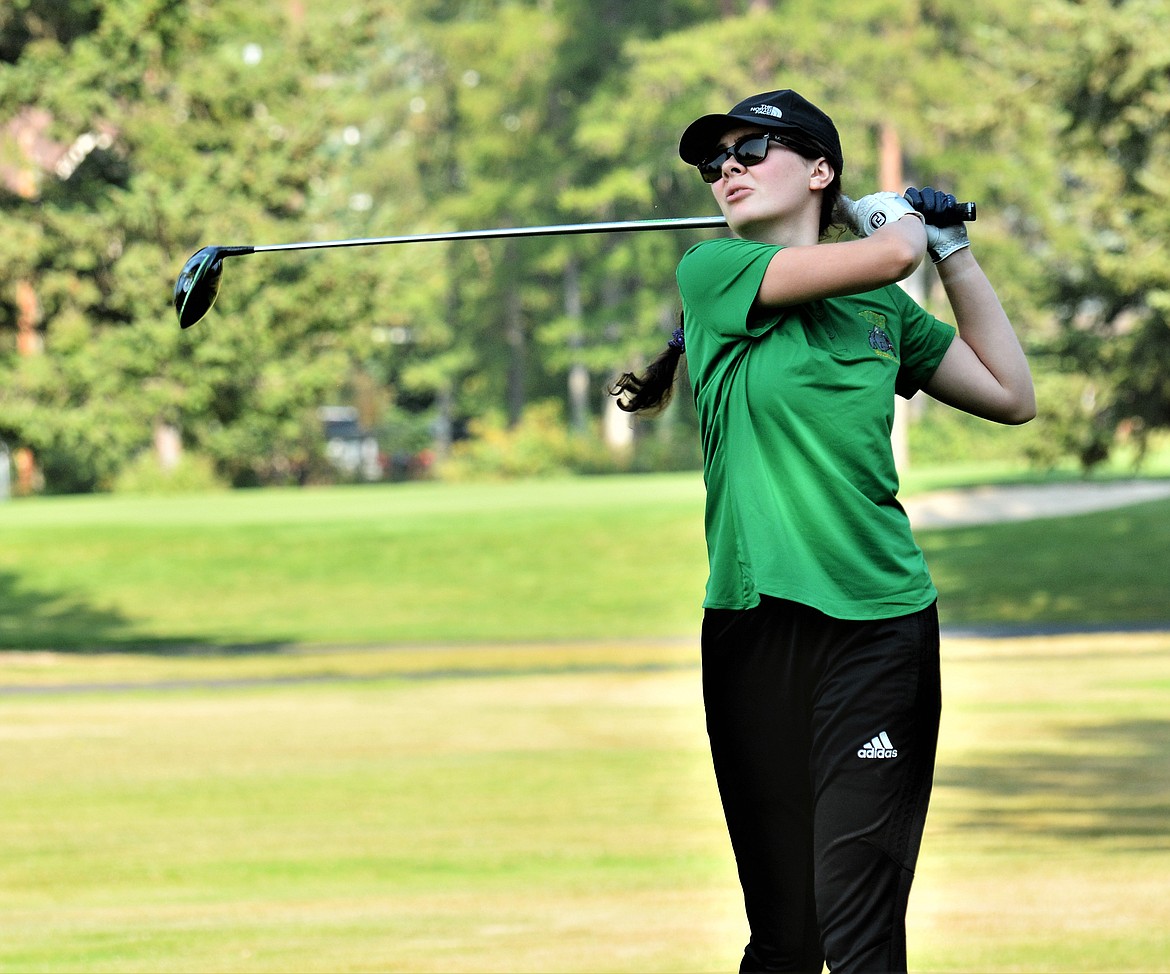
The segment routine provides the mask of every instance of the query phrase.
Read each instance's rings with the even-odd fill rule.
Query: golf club
[[[932,213],[925,218],[927,223],[933,226],[941,228],[968,222],[974,222],[977,218],[977,204],[973,202],[956,202],[940,212]],[[847,209],[855,200],[842,192],[838,198],[834,209],[833,216],[835,222],[848,226],[851,222],[847,215]]]
[[[726,220],[721,216],[670,219],[609,222],[431,233],[426,234],[250,246],[207,246],[196,252],[184,265],[175,284],[173,301],[181,328],[187,329],[203,318],[214,304],[220,288],[223,258],[265,252],[311,250],[413,243],[551,236],[593,233],[691,229],[708,229],[726,227]]]
[[[208,313],[217,298],[221,284],[223,260],[228,257],[268,252],[329,249],[414,243],[534,237],[595,233],[693,229],[713,229],[727,227],[726,220],[720,216],[650,220],[606,222],[463,231],[266,245],[206,246],[192,255],[184,265],[175,284],[173,302],[181,328],[186,329],[198,322]],[[940,227],[976,220],[976,203],[960,202],[946,213],[933,217],[932,222]]]

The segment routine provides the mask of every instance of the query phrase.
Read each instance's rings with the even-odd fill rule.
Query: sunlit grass
[[[54,498],[10,504],[0,512],[0,645],[24,649],[0,654],[0,770],[6,805],[0,828],[0,971],[712,971],[733,968],[745,935],[739,895],[705,749],[696,647],[703,575],[701,480],[684,475],[517,484],[248,492],[190,498]],[[944,672],[946,704],[936,793],[910,916],[912,969],[939,971],[1121,971],[1169,969],[1170,783],[1170,636],[1129,635],[946,641]],[[1163,620],[1170,503],[1158,502],[1081,517],[921,533],[950,623],[1109,625]]]
[[[14,505],[6,514],[0,560],[0,647],[81,649],[134,644],[155,646],[392,643],[614,637],[613,620],[622,620],[622,637],[686,633],[697,628],[706,566],[702,535],[703,487],[697,475],[651,478],[603,478],[511,484],[445,486],[428,484],[313,491],[263,491],[176,498],[59,498]]]
[[[944,666],[944,727],[935,796],[914,902],[921,968],[931,970],[1110,971],[1162,971],[1170,969],[1170,831],[1170,725],[1165,706],[1166,679],[1170,672],[1170,635],[1071,636],[999,641],[951,641]]]
[[[630,643],[610,645],[287,654],[248,656],[245,678],[317,674],[310,682],[201,685],[197,679],[230,676],[236,658],[36,655],[0,658],[0,769],[5,785],[5,816],[0,825],[0,907],[6,917],[0,969],[27,971],[713,971],[733,968],[744,936],[736,881],[707,757],[695,646]],[[945,641],[944,721],[935,795],[910,913],[911,969],[934,971],[1168,971],[1170,844],[1170,724],[1163,704],[1170,681],[1170,636],[1126,635]],[[188,682],[162,689],[11,693],[13,685],[107,683],[155,662],[181,669],[142,672],[141,685],[163,675]]]
[[[179,651],[203,647],[273,649],[301,645],[393,645],[679,637],[697,632],[706,575],[701,477],[687,474],[460,486],[425,484],[301,491],[278,490],[163,498],[85,497],[13,502],[0,510],[0,648],[98,650],[105,648]],[[1164,567],[1170,547],[1170,502],[1157,502],[1121,510],[1031,523],[919,532],[942,595],[941,612],[945,624],[1159,622],[1166,619]]]

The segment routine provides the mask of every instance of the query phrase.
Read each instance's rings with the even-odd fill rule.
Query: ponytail
[[[641,376],[628,372],[623,374],[607,392],[616,398],[618,407],[627,413],[647,410],[664,409],[672,397],[675,378],[679,361],[685,351],[683,324],[680,316],[679,326],[674,332],[665,350],[647,366]]]

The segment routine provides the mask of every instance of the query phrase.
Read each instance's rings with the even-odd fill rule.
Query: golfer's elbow
[[[1037,405],[1033,396],[1030,402],[1017,408],[1006,421],[1007,425],[1023,425],[1028,423],[1035,419],[1038,413]]]
[[[1038,408],[1033,387],[1029,381],[1027,388],[1018,390],[1006,396],[994,418],[1002,424],[1015,426],[1024,425],[1037,417]]]

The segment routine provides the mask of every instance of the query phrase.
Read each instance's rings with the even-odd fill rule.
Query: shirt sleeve
[[[687,321],[709,330],[721,338],[730,339],[760,336],[774,326],[780,317],[779,312],[763,315],[753,314],[753,306],[768,264],[780,248],[774,245],[734,238],[722,238],[701,243],[691,248],[681,260],[676,273],[681,299],[689,313]]]
[[[956,328],[925,311],[899,287],[891,286],[889,290],[893,299],[899,307],[902,324],[900,351],[900,366],[896,386],[896,393],[907,399],[911,398],[929,382],[957,334]]]

